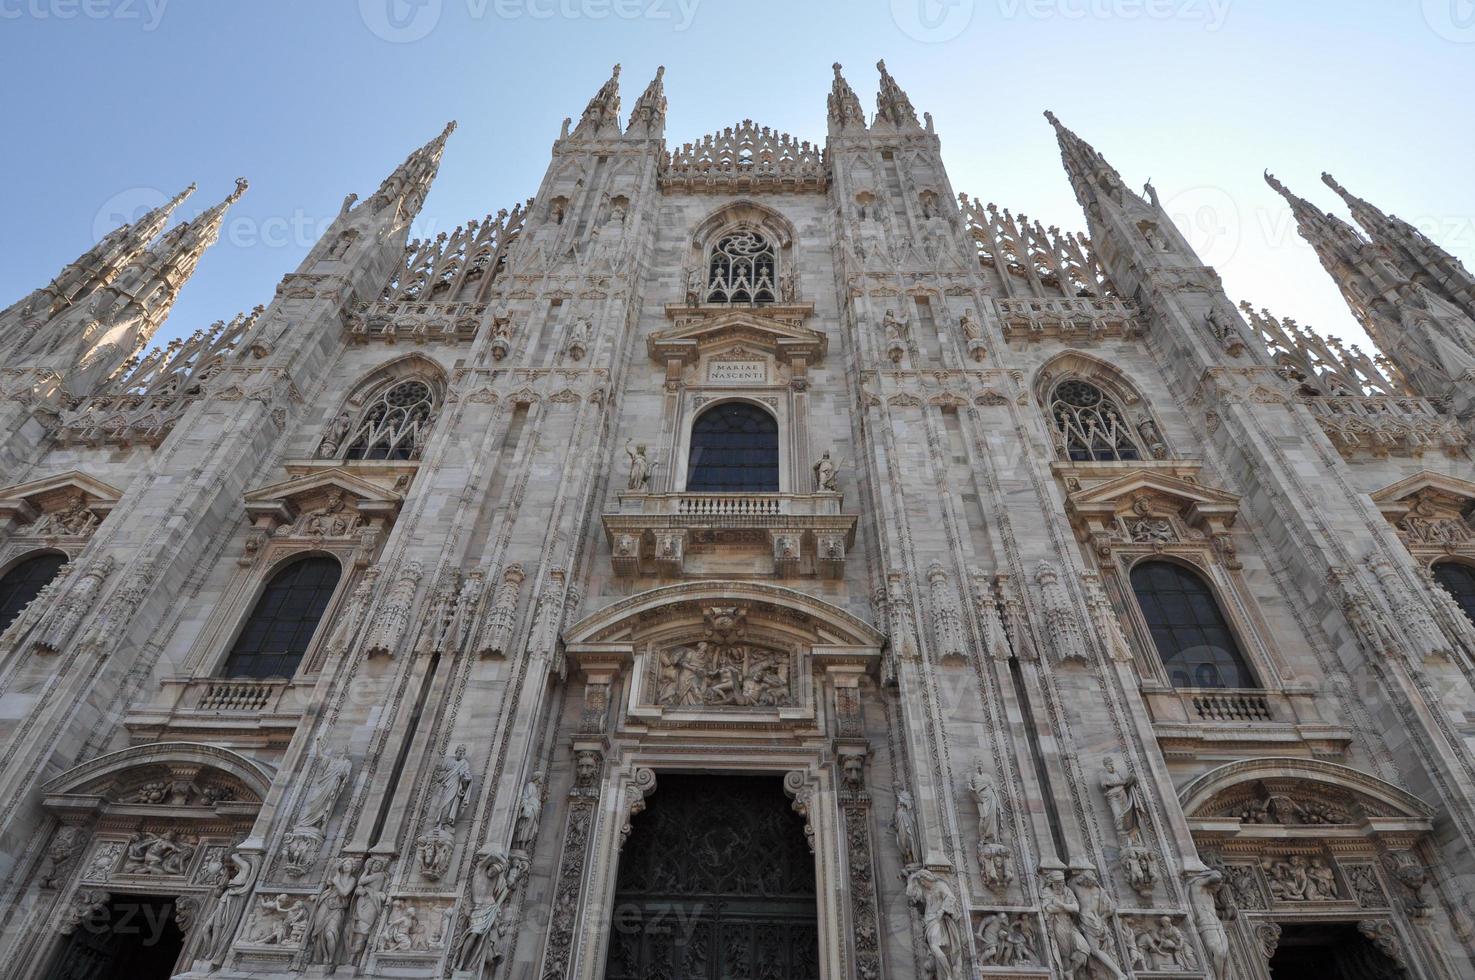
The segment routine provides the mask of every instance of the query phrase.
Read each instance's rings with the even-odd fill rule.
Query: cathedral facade
[[[0,315],[0,954],[12,978],[337,976],[563,980],[1475,977],[1475,465],[1475,276],[1414,228],[1324,178],[1351,209],[1354,227],[1268,177],[1381,353],[1360,351],[1229,297],[1146,188],[1137,194],[1098,152],[1048,113],[1087,231],[1068,234],[954,191],[932,125],[884,68],[870,117],[836,64],[822,146],[745,122],[690,144],[667,145],[661,72],[621,116],[618,69],[559,135],[535,197],[426,241],[407,240],[454,126],[414,152],[364,201],[351,194],[326,234],[266,305],[155,350],[148,343],[246,183],[191,220],[169,224],[181,196],[114,233]]]

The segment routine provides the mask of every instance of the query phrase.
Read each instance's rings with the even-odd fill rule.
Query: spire
[[[242,196],[249,185],[245,178],[237,178],[232,193],[194,218],[175,226],[118,274],[114,281],[99,291],[87,305],[77,307],[77,320],[68,319],[65,325],[76,327],[77,341],[70,347],[74,368],[64,371],[64,387],[71,396],[83,396],[147,343],[168,314],[181,287],[189,280],[205,251],[218,239],[226,210]]]
[[[1332,277],[1357,320],[1420,396],[1449,399],[1461,415],[1475,411],[1464,392],[1475,375],[1475,322],[1457,306],[1404,274],[1385,250],[1344,221],[1290,191],[1282,182],[1266,171],[1265,181],[1288,201],[1297,221],[1299,234],[1312,246],[1323,266]]]
[[[877,121],[888,123],[897,130],[907,129],[920,130],[920,125],[916,112],[906,94],[887,71],[884,60],[879,60],[876,66],[880,74],[880,86],[877,96]]]
[[[842,68],[841,64],[837,62],[832,65],[834,73],[831,91],[827,99],[829,128],[832,133],[840,132],[850,128],[865,129],[865,114],[860,100],[841,72]]]
[[[619,118],[620,102],[618,81],[621,69],[620,64],[615,64],[610,77],[589,102],[573,132],[574,137],[597,138],[609,131],[615,135],[619,135]]]
[[[658,138],[663,136],[667,105],[663,84],[664,66],[658,66],[655,77],[637,100],[632,108],[626,133],[630,135]],[[616,115],[618,99],[616,95]]]
[[[1118,172],[1088,143],[1062,124],[1052,111],[1046,110],[1044,115],[1055,130],[1064,166],[1083,208],[1103,197],[1124,205],[1132,201],[1142,201],[1137,195],[1127,189]]]
[[[379,213],[392,205],[396,207],[396,216],[403,219],[412,218],[420,209],[438,171],[447,140],[458,124],[451,119],[440,134],[410,154],[403,163],[384,180],[379,190],[369,199],[370,213]]]
[[[1416,227],[1394,215],[1386,214],[1367,201],[1352,194],[1328,173],[1322,173],[1322,181],[1340,196],[1347,205],[1354,219],[1374,242],[1385,252],[1406,278],[1422,283],[1434,293],[1455,304],[1468,316],[1475,320],[1475,279],[1459,259],[1431,240]]]
[[[38,324],[51,319],[79,300],[112,281],[123,267],[140,255],[163,229],[172,213],[197,187],[192,183],[165,203],[152,209],[136,221],[123,224],[106,235],[90,249],[67,266],[47,285],[0,314],[0,329],[4,329],[13,319]]]

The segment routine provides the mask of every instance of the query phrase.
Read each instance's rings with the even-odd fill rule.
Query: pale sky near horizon
[[[8,83],[1,117],[10,150],[1,160],[0,308],[47,281],[109,229],[195,180],[201,188],[180,213],[189,215],[227,195],[239,174],[252,182],[156,339],[161,342],[271,299],[277,280],[295,268],[350,190],[366,196],[403,157],[453,118],[460,122],[415,232],[429,235],[526,199],[536,191],[563,116],[576,116],[619,60],[627,109],[661,63],[667,67],[668,144],[687,142],[746,118],[822,143],[832,62],[839,61],[870,112],[881,57],[921,111],[933,113],[954,188],[1068,230],[1085,227],[1042,112],[1048,108],[1106,155],[1133,188],[1151,178],[1165,205],[1226,283],[1230,295],[1354,341],[1361,333],[1280,199],[1261,179],[1267,167],[1303,197],[1346,214],[1319,176],[1326,169],[1354,192],[1407,219],[1475,268],[1475,108],[1475,0],[743,0],[335,0],[308,5],[281,0],[229,5],[198,0],[0,0],[0,63]]]

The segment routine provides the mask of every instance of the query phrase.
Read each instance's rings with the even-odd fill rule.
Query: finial
[[[838,61],[832,64],[833,72],[838,76],[841,74],[842,66]]]
[[[1264,171],[1264,178],[1268,185],[1284,196],[1290,196],[1288,191],[1283,183],[1280,182],[1268,169]]]
[[[617,63],[613,65],[612,73],[613,77],[617,78],[620,74],[621,70],[621,65]]]

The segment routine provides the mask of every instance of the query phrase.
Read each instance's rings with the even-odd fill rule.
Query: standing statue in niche
[[[1100,784],[1111,811],[1115,825],[1122,840],[1127,841],[1139,841],[1144,826],[1146,809],[1137,778],[1134,774],[1118,772],[1114,758],[1108,756],[1104,761]]]
[[[815,492],[838,492],[837,477],[837,468],[831,457],[830,452],[826,451],[814,465]]]
[[[529,852],[535,840],[539,826],[543,801],[543,776],[541,772],[536,772],[525,786],[519,801],[512,842],[513,851]]]
[[[1000,799],[997,785],[993,777],[986,770],[984,762],[980,759],[968,780],[969,791],[976,804],[979,822],[978,835],[980,843],[997,842],[999,835],[999,821]]]
[[[897,844],[904,866],[920,865],[917,827],[913,810],[912,796],[908,790],[898,790],[892,826],[896,836]]]
[[[471,766],[466,756],[466,746],[458,745],[454,753],[439,765],[436,776],[437,800],[433,818],[433,826],[437,829],[449,829],[454,827],[469,799],[472,776]]]
[[[626,490],[634,492],[642,492],[647,490],[654,466],[648,458],[646,445],[641,444],[636,446],[632,449],[628,439],[625,448],[630,461],[630,467]]]
[[[885,337],[888,343],[903,344],[905,339],[905,324],[892,309],[887,309],[883,316],[883,328],[885,332]]]
[[[336,753],[322,747],[319,743],[325,761],[322,771],[312,783],[307,791],[300,817],[297,823],[298,828],[309,827],[320,831],[325,828],[337,799],[345,787],[351,774],[352,764],[346,753]]]
[[[228,859],[232,872],[228,880],[219,885],[215,904],[208,918],[202,925],[196,956],[219,966],[229,951],[234,932],[247,906],[260,859],[258,855],[235,852]]]

